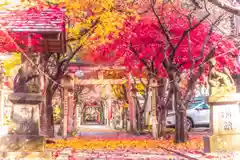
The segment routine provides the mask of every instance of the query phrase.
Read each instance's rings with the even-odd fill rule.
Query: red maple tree
[[[118,60],[123,58],[122,64],[132,70],[140,70],[144,67],[147,67],[154,62],[154,67],[157,71],[159,76],[164,77],[168,76],[164,67],[163,60],[168,59],[172,49],[168,45],[161,30],[159,28],[157,20],[151,17],[146,17],[137,22],[131,18],[125,23],[125,27],[119,35],[119,38],[114,40],[110,43],[101,45],[93,49],[91,54],[87,55],[90,59],[97,63],[112,62],[118,61]],[[239,51],[234,42],[234,40],[217,33],[211,33],[207,44],[204,43],[210,29],[210,24],[203,22],[193,30],[190,31],[190,39],[187,37],[184,38],[176,49],[175,54],[173,58],[173,62],[181,72],[190,69],[194,64],[194,70],[197,71],[199,65],[204,61],[210,50],[214,47],[214,56],[217,61],[217,69],[221,70],[223,66],[227,66],[232,73],[240,71],[236,61],[236,57]],[[184,18],[178,18],[173,11],[172,13],[170,13],[167,25],[170,28],[171,40],[172,45],[176,46],[184,32],[189,27]],[[189,52],[188,41],[190,41],[191,57],[188,52]],[[204,64],[205,71],[208,71],[208,63]],[[195,18],[192,24],[199,22]],[[165,51],[166,57],[163,56]]]
[[[214,31],[214,26],[221,21],[221,15],[213,24],[205,20],[210,14],[206,14],[202,19],[195,18],[190,12],[172,7],[161,7],[157,10],[152,6],[153,14],[142,17],[138,22],[135,18],[130,18],[126,21],[124,29],[120,33],[118,39],[114,40],[110,43],[99,46],[93,50],[91,56],[94,61],[98,63],[109,61],[114,62],[120,59],[123,59],[122,64],[129,68],[133,72],[140,72],[144,69],[148,71],[150,77],[157,77],[170,79],[170,93],[174,94],[177,100],[175,108],[176,112],[182,112],[185,116],[178,120],[185,123],[184,117],[186,119],[186,107],[192,97],[197,82],[198,80],[202,81],[207,79],[203,77],[203,72],[207,74],[209,69],[208,63],[213,57],[217,60],[216,68],[220,71],[223,67],[227,67],[232,72],[238,72],[239,68],[236,61],[239,51],[235,44],[234,39],[231,39]],[[176,130],[181,130],[183,134],[178,134],[177,142],[184,142],[187,140],[187,136],[183,136],[186,132],[184,125],[176,126]],[[188,76],[185,89],[181,91],[180,83],[182,73],[186,73]],[[167,92],[161,92],[165,94]]]

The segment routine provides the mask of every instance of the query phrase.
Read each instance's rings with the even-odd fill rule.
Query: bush
[[[10,119],[6,114],[4,117],[3,124],[4,126],[8,126],[10,123]]]

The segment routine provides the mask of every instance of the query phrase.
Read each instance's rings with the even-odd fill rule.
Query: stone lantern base
[[[13,103],[10,123],[8,131],[8,135],[0,137],[0,153],[1,153],[0,157],[4,158],[8,158],[9,156],[13,158],[19,158],[30,159],[26,157],[37,156],[45,156],[41,158],[51,159],[51,153],[44,153],[45,141],[45,137],[39,135],[39,105],[42,101],[42,97],[40,94],[26,93],[14,93],[9,96],[9,100]]]

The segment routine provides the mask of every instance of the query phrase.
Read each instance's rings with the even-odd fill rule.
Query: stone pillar
[[[108,116],[108,126],[111,126],[112,118],[112,99],[109,97],[107,106],[108,110],[107,112]]]
[[[107,109],[108,107],[104,105],[104,124],[107,125],[108,123],[108,114]]]
[[[63,119],[63,131],[62,135],[65,139],[67,137],[67,133],[68,129],[67,130],[68,126],[68,90],[69,89],[65,88],[63,90],[63,96],[64,94],[63,98],[64,104],[63,111],[64,109],[63,116],[64,114]]]
[[[75,111],[76,112],[75,115],[75,120],[74,127],[75,129],[79,129],[82,122],[81,121],[81,117],[82,119],[81,114],[81,106],[77,105]]]
[[[130,130],[134,132],[136,131],[136,108],[133,97],[134,96],[132,92],[132,76],[130,73],[128,76],[128,86],[129,86],[127,94],[128,94],[129,108],[130,125]]]
[[[240,94],[238,93],[235,93],[231,94],[223,95],[220,97],[216,97],[212,96],[207,99],[208,103],[210,106],[210,136],[205,136],[203,140],[204,140],[204,152],[215,152],[222,151],[233,152],[240,151],[240,125],[239,121],[240,113]]]
[[[41,155],[46,157],[47,159],[51,159],[50,153],[46,154],[44,152],[44,148],[45,138],[39,135],[39,105],[42,101],[42,97],[40,94],[30,93],[14,93],[9,96],[9,100],[13,103],[11,118],[11,121],[9,127],[8,135],[0,137],[0,152],[5,154],[1,155],[6,157],[13,156],[18,156],[24,153],[31,154],[32,152],[36,152]],[[28,157],[23,157],[26,158]]]
[[[104,115],[106,115],[106,117],[107,123],[106,121],[107,125],[107,126],[111,126],[112,114],[112,104],[111,91],[111,87],[112,86],[108,85],[107,84],[106,89],[107,102],[106,106],[107,104],[106,109],[106,113],[108,113]]]
[[[150,85],[152,93],[151,96],[152,94],[151,102],[152,100],[151,107],[152,105],[151,109],[152,115],[151,113],[152,117],[152,134],[153,138],[158,138],[157,123],[158,125],[157,118],[157,98],[156,100],[157,94],[157,79],[154,78],[150,80]]]
[[[69,109],[68,114],[68,133],[71,133],[72,132],[74,128],[73,129],[74,119],[74,109],[73,111],[74,107],[74,99],[73,90],[68,90],[68,111]]]
[[[74,81],[71,76],[67,75],[62,78],[61,83],[63,87],[63,99],[64,103],[63,104],[64,113],[63,126],[62,135],[65,139],[67,137],[68,129],[68,118],[69,112],[68,114],[69,110],[69,90],[73,90],[74,88]]]

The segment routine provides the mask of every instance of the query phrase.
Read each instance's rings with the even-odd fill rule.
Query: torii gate
[[[103,72],[105,70],[126,70],[126,68],[122,66],[110,67],[94,67],[90,66],[86,67],[70,65],[68,70],[69,70],[67,81],[64,82],[69,86],[65,86],[64,93],[64,103],[67,105],[64,105],[64,109],[65,113],[64,112],[65,117],[64,124],[65,124],[64,131],[66,137],[67,133],[67,132],[71,132],[73,128],[73,112],[76,112],[73,110],[74,106],[73,92],[75,84],[76,85],[102,85],[117,84],[121,84],[128,83],[130,87],[133,85],[131,85],[132,81],[131,76],[129,73],[128,79],[104,79]],[[129,87],[128,92],[129,107],[130,117],[130,126],[132,131],[136,126],[136,115],[135,117],[136,109],[134,103],[133,97],[133,93],[131,92],[131,88],[130,89]],[[80,71],[86,72],[93,71],[98,73],[98,78],[92,79],[77,79],[74,74],[77,70],[82,70]],[[108,120],[110,121],[112,118],[110,114],[111,114],[111,105],[112,101],[110,98],[108,101]]]

